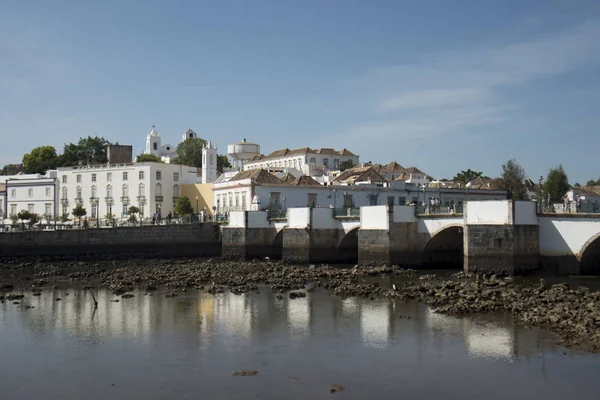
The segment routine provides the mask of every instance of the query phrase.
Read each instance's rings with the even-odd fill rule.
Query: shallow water
[[[285,399],[330,398],[330,384],[340,384],[346,391],[333,395],[350,399],[377,398],[444,399],[487,398],[597,399],[600,355],[577,354],[554,346],[552,334],[515,327],[509,316],[456,318],[435,314],[426,305],[386,300],[339,299],[324,291],[309,292],[307,298],[278,300],[264,287],[260,294],[234,295],[227,293],[214,296],[195,292],[169,299],[159,292],[151,296],[138,292],[134,298],[109,302],[117,297],[106,291],[95,292],[100,306],[94,311],[91,293],[77,289],[46,291],[39,297],[27,296],[21,304],[0,303],[0,391],[4,399],[197,399],[201,398],[242,399],[249,398]],[[257,376],[233,377],[233,371],[257,370]]]

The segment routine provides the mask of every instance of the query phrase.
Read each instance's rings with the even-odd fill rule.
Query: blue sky
[[[64,143],[75,141],[81,136],[96,135],[141,149],[153,123],[165,141],[175,144],[189,127],[225,151],[226,145],[245,138],[260,144],[263,154],[284,147],[345,147],[361,155],[361,160],[385,163],[395,160],[406,166],[415,165],[435,177],[450,177],[468,167],[496,177],[504,161],[515,157],[532,177],[547,173],[548,169],[562,162],[573,184],[600,177],[597,161],[600,121],[600,2],[584,0],[358,1],[349,0],[127,1],[0,1],[0,164],[20,161],[22,154],[39,145],[53,145],[61,152]]]

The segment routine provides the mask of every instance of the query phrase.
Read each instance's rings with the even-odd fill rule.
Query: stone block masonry
[[[219,226],[215,224],[191,224],[189,225],[179,225],[76,230],[36,231],[0,234],[0,257],[40,256],[79,256],[119,258],[160,255],[175,256],[221,256],[221,235]]]

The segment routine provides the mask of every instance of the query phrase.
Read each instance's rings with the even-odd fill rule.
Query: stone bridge
[[[413,206],[377,206],[361,207],[360,216],[336,216],[331,208],[291,208],[284,219],[269,219],[266,212],[231,212],[229,226],[223,229],[223,257],[262,258],[266,256],[290,261],[374,264],[391,264],[437,268],[446,267],[475,271],[522,273],[544,267],[558,272],[577,274],[598,273],[600,260],[600,215],[589,214],[549,215],[538,215],[535,202],[501,201],[466,202],[463,215],[417,215]]]

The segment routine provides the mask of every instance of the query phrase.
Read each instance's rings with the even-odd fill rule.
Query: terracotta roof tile
[[[283,177],[279,178],[284,184],[290,184],[297,179],[292,174],[288,173],[286,173]]]
[[[297,178],[292,182],[290,184],[293,186],[322,186],[319,182],[312,178],[313,177],[303,175]]]
[[[241,171],[232,178],[231,181],[235,181],[247,179],[252,179],[258,184],[277,185],[281,185],[282,181],[274,175],[263,169],[252,169],[254,170]]]

